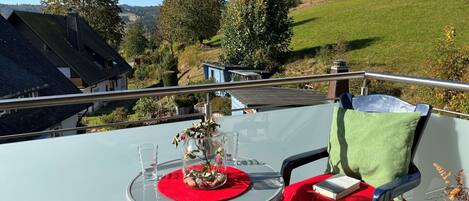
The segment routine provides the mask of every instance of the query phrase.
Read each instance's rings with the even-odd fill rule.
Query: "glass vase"
[[[184,177],[184,183],[190,187],[198,189],[207,190],[220,188],[222,186],[226,183],[227,177],[225,162],[226,162],[225,155],[225,142],[224,138],[220,133],[211,137],[207,137],[198,139],[193,139],[191,138],[184,141],[183,146],[183,167],[182,169]]]

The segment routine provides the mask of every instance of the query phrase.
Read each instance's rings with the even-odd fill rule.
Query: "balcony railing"
[[[274,86],[305,83],[312,82],[318,82],[356,79],[388,81],[398,83],[404,83],[408,84],[457,90],[465,91],[469,91],[469,83],[455,81],[441,80],[408,76],[358,71],[357,72],[317,75],[282,78],[222,83],[210,84],[156,88],[141,89],[124,91],[102,92],[83,94],[64,95],[40,97],[36,98],[10,99],[0,100],[0,110],[19,109],[44,107],[76,104],[89,103],[100,101],[110,101],[136,99],[144,97],[160,97],[188,93],[212,92],[222,90],[244,89],[249,88]],[[365,87],[367,82],[363,82]]]
[[[135,128],[115,130],[98,134],[73,136],[0,145],[0,172],[1,176],[0,193],[3,200],[126,200],[125,191],[129,183],[139,170],[138,156],[136,146],[141,143],[151,142],[159,144],[159,161],[163,162],[179,158],[181,153],[169,143],[173,134],[190,125],[193,120]],[[222,125],[221,131],[236,131],[240,133],[239,155],[265,162],[278,171],[283,159],[291,155],[321,147],[327,144],[333,107],[332,100],[330,104],[325,104],[263,112],[248,115],[220,117],[216,120]],[[147,89],[128,91],[5,100],[0,100],[0,110],[32,108],[128,99],[134,99],[151,96],[166,96],[184,93],[207,92],[222,90],[239,89],[302,83],[355,79],[362,80],[366,89],[367,80],[381,80],[409,84],[469,91],[469,83],[456,82],[423,78],[364,72],[360,72],[320,75],[214,84]],[[466,156],[469,152],[468,141],[469,121],[435,114],[430,120],[417,152],[415,162],[422,172],[422,183],[418,188],[406,196],[410,200],[421,201],[439,195],[443,184],[432,167],[432,162],[437,162],[454,171],[469,168],[469,160]],[[295,170],[292,182],[324,172],[326,160]],[[36,133],[13,135],[11,138],[40,135],[53,131],[43,131]],[[119,126],[137,122],[120,122],[104,126]],[[455,115],[467,115],[449,111],[437,110],[443,112],[449,112]],[[172,120],[168,118],[159,121]]]
[[[145,97],[161,97],[189,93],[213,92],[214,91],[276,86],[306,83],[358,79],[363,79],[362,90],[362,95],[367,94],[367,80],[379,80],[412,85],[416,85],[465,91],[469,91],[469,83],[453,81],[407,76],[359,71],[355,72],[305,76],[282,78],[245,81],[185,86],[181,86],[158,88],[150,88],[124,91],[104,92],[81,94],[50,96],[33,98],[11,99],[0,100],[0,111],[4,110],[34,108],[99,102],[100,101],[130,100]],[[122,126],[134,124],[140,124],[152,122],[169,122],[176,121],[176,119],[199,118],[201,114],[194,114],[178,117],[169,117],[162,119],[148,119],[139,121],[123,122],[74,128],[68,128],[27,133],[4,136],[0,136],[0,140],[30,137],[43,135],[48,133],[52,133],[92,129],[113,126]],[[469,114],[461,113],[438,108],[432,109],[438,113],[451,114],[454,116],[469,117]],[[210,116],[212,111],[209,110],[204,114]],[[267,106],[272,107],[289,106],[287,105]],[[245,109],[259,109],[257,107]]]

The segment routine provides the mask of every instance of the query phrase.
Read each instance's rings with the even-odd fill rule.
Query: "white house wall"
[[[116,90],[126,90],[128,89],[127,80],[127,73],[120,75],[118,81],[117,79],[117,83]]]
[[[61,122],[61,127],[65,129],[66,128],[76,128],[76,126],[78,122],[79,119],[78,114],[76,114],[72,116]],[[76,129],[75,131],[71,131],[63,132],[62,134],[63,136],[76,135],[77,133]]]
[[[78,122],[79,118],[78,114],[76,114],[72,116],[53,126],[45,130],[45,131],[49,131],[62,129],[75,128]],[[38,139],[44,139],[49,138],[54,135],[55,135],[55,137],[61,136],[65,136],[76,135],[77,133],[76,129],[75,131],[69,131],[58,133],[60,132],[54,133],[53,132],[45,134],[39,137]]]
[[[93,86],[88,87],[83,89],[82,90],[83,93],[90,93],[103,92],[110,91],[111,87],[111,80],[105,80]],[[117,91],[123,90],[127,90],[128,89],[127,84],[127,73],[123,74],[115,81],[116,85],[114,90]],[[106,104],[103,102],[95,102],[94,105],[89,108],[89,112],[94,112],[104,106]]]

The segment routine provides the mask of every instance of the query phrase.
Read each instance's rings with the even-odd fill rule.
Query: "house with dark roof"
[[[81,93],[81,91],[69,80],[47,59],[35,48],[19,33],[2,17],[0,17],[0,99],[7,99],[59,95]],[[79,118],[77,114],[86,109],[90,105],[71,105],[67,106],[46,107],[42,108],[0,111],[0,136],[57,129],[62,128],[71,128],[76,127]],[[65,133],[56,133],[53,135],[67,135],[74,134],[74,132],[69,132]]]
[[[265,78],[269,76],[269,71],[261,70],[244,66],[238,65],[226,65],[218,63],[210,62],[203,62],[204,78],[207,80],[212,80],[216,83],[221,83],[238,81],[253,80],[261,79]],[[219,96],[224,96],[229,95],[224,91],[218,91],[214,93]]]
[[[131,70],[131,66],[111,47],[101,38],[99,34],[90,27],[88,23],[75,12],[71,12],[66,16],[27,12],[15,11],[9,16],[8,20],[15,28],[19,32],[31,42],[35,48],[41,52],[46,58],[81,90],[85,93],[101,92],[121,90],[127,90],[127,75]],[[93,111],[100,107],[102,103],[97,103],[91,108]]]
[[[205,62],[203,63],[204,75],[204,79],[213,79],[217,83],[231,82],[234,81],[253,80],[265,78],[269,75],[269,71],[261,70],[244,66],[236,65],[225,65],[217,63]]]

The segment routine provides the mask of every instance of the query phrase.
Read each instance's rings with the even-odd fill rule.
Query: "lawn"
[[[293,34],[291,48],[298,58],[313,56],[319,46],[336,43],[339,36],[349,42],[352,50],[345,55],[346,59],[353,63],[355,69],[370,69],[378,71],[389,71],[407,74],[418,73],[425,59],[429,57],[431,52],[439,38],[443,37],[443,30],[446,25],[453,25],[457,31],[457,39],[459,44],[468,43],[469,39],[469,0],[463,0],[340,0],[335,0],[315,6],[295,10],[290,14],[294,21]]]

